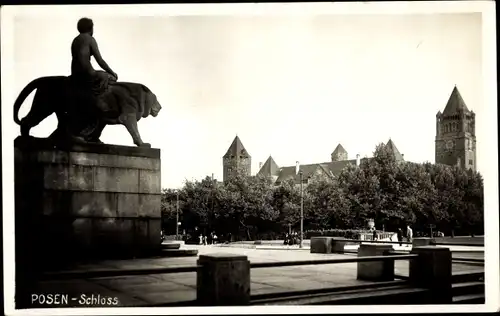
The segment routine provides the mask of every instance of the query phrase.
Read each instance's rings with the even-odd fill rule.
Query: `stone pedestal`
[[[238,306],[248,305],[250,301],[250,263],[246,256],[222,253],[220,254],[200,255],[198,262],[202,267],[198,270],[197,277],[197,300],[199,305],[206,306]]]
[[[413,254],[417,254],[418,257],[410,261],[409,277],[411,282],[416,286],[430,289],[433,293],[432,297],[433,299],[433,304],[450,304],[452,300],[452,256],[450,248],[431,246],[414,247],[411,252]]]
[[[49,267],[83,258],[108,258],[138,256],[160,250],[161,205],[160,150],[144,148],[96,144],[78,144],[62,147],[54,148],[48,140],[18,137],[15,141],[15,171],[16,233],[16,259],[25,258],[29,263]]]
[[[375,261],[371,262],[357,262],[357,279],[363,280],[378,281],[390,281],[394,280],[394,261]],[[380,256],[389,255],[393,249],[392,245],[363,244],[358,248],[358,257],[373,256]]]
[[[311,237],[310,240],[310,253],[331,253],[332,251],[332,237]]]
[[[422,237],[418,237],[420,238],[413,238],[412,241],[412,247],[416,247],[427,246],[432,245],[433,238]]]
[[[310,242],[310,253],[344,253],[344,248],[348,240],[344,238],[338,237],[311,237]]]
[[[331,244],[331,252],[334,253],[344,253],[344,248],[348,241],[346,238],[338,237],[332,237]]]

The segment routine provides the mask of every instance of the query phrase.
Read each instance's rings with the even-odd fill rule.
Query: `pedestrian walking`
[[[373,241],[376,241],[378,238],[377,232],[374,226],[373,233]]]
[[[403,234],[402,229],[400,228],[398,228],[397,233],[397,237],[399,244],[399,246],[402,246]]]
[[[408,242],[412,243],[410,242],[412,242],[413,232],[410,226],[408,224],[407,226],[406,233]]]

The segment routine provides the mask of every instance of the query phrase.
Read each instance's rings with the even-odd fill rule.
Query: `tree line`
[[[300,205],[303,200],[304,230],[343,229],[365,229],[368,219],[374,219],[377,228],[392,231],[410,224],[415,232],[429,232],[431,227],[447,234],[480,234],[484,233],[483,178],[478,172],[464,170],[456,167],[426,163],[397,162],[388,148],[381,144],[376,147],[373,158],[362,160],[360,166],[348,165],[333,179],[317,176],[301,189],[293,179],[276,185],[268,178],[259,176],[246,177],[240,172],[224,183],[215,182],[209,176],[199,181],[187,181],[180,190],[164,189],[162,199],[163,228],[167,234],[175,234],[177,196],[179,200],[180,232],[197,235],[214,231],[221,237],[229,234],[238,240],[271,239],[280,238],[290,229],[298,231],[300,223]]]

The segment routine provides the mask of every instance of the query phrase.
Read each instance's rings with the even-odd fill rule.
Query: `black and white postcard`
[[[497,101],[495,3],[491,1],[412,2],[172,4],[3,6],[1,10],[4,297],[7,315],[96,314],[218,314],[360,312],[364,313],[494,311],[499,309],[499,253]]]

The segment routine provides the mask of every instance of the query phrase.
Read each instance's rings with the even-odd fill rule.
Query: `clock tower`
[[[476,147],[475,124],[475,112],[469,111],[456,86],[455,86],[443,112],[438,112],[436,116],[435,160],[437,164],[455,165],[467,170],[476,170]]]

